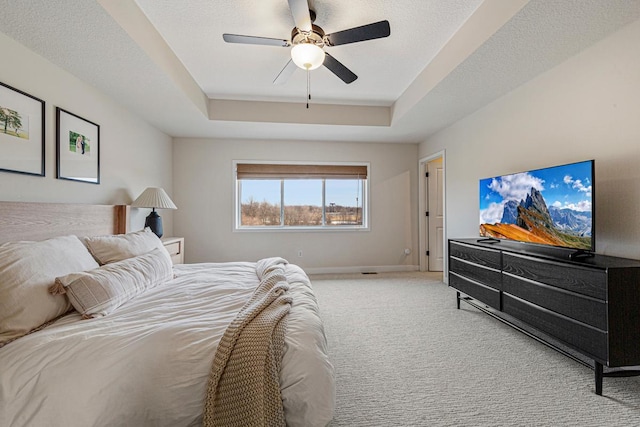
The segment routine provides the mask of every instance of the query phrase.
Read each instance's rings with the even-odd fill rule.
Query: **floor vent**
[[[368,275],[375,274],[379,274],[376,272],[363,272],[361,274]]]

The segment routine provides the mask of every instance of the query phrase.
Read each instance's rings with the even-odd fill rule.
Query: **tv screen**
[[[593,204],[594,160],[575,163],[484,179],[480,179],[480,235],[485,237],[556,246],[588,251],[595,251]]]

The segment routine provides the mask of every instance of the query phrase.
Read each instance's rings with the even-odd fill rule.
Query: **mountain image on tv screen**
[[[592,234],[593,224],[592,206],[593,202],[592,184],[593,176],[593,161],[581,162],[480,180],[480,236],[587,250],[594,250]]]

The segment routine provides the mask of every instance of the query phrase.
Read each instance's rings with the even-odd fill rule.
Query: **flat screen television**
[[[480,180],[480,205],[479,226],[480,236],[492,239],[503,239],[573,249],[577,250],[576,255],[588,255],[595,251],[594,214],[593,208],[594,204],[594,160],[580,162],[500,176]]]

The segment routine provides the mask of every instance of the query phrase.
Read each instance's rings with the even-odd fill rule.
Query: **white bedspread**
[[[172,426],[200,425],[208,375],[217,344],[225,329],[258,284],[254,262],[180,265],[175,266],[176,279],[151,290],[122,306],[114,313],[104,318],[81,320],[79,314],[70,314],[43,330],[22,338],[0,349],[0,426]],[[306,274],[297,266],[288,264],[286,274],[291,285],[290,292],[294,299],[290,313],[280,380],[287,424],[291,426],[325,426],[333,417],[334,399],[333,368],[326,355],[326,343],[317,305]]]

